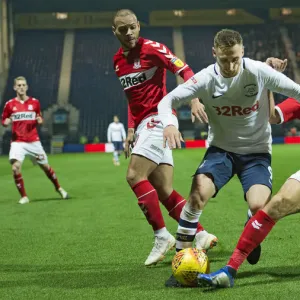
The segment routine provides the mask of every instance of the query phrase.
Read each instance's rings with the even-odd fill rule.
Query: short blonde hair
[[[20,80],[22,80],[26,82],[27,85],[27,81],[25,77],[23,76],[19,76],[15,78],[14,81],[14,85],[16,85],[16,82]]]
[[[242,37],[239,32],[229,29],[223,29],[217,33],[214,38],[214,47],[217,48],[222,48],[220,49],[229,48],[235,46],[236,44],[241,45],[243,45],[243,41]]]

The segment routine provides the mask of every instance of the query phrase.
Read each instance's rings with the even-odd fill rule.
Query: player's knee
[[[132,186],[139,182],[140,181],[144,179],[145,178],[143,178],[139,175],[138,171],[133,168],[131,168],[129,167],[127,172],[126,179],[129,185]]]
[[[213,181],[208,176],[204,174],[200,174],[200,175],[195,176],[193,181],[192,188],[190,195],[189,200],[192,206],[196,209],[202,210],[210,198],[214,195],[215,191],[215,187]]]
[[[256,202],[252,203],[249,203],[249,208],[252,213],[252,215],[256,214],[257,211],[262,209],[264,207],[264,203]]]
[[[287,194],[285,194],[277,193],[266,206],[264,210],[272,219],[276,221],[291,213],[294,213],[293,208],[294,207],[293,203],[293,199]]]
[[[16,175],[20,174],[21,168],[20,164],[16,162],[16,164],[15,162],[12,166],[12,171],[14,175]]]

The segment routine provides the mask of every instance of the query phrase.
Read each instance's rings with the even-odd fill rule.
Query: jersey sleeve
[[[294,99],[293,98],[289,98],[274,107],[276,108],[275,109],[278,113],[280,117],[280,122],[279,124],[285,123],[295,119],[300,119],[300,103]]]
[[[161,101],[158,106],[158,114],[161,121],[163,125],[163,127],[167,127],[169,125],[174,125],[172,119],[172,103],[175,101],[184,101],[191,100],[195,98],[203,98],[208,84],[210,80],[204,69],[183,84],[180,85],[164,97]]]
[[[292,80],[283,74],[275,70],[266,64],[259,62],[255,62],[258,63],[258,73],[259,79],[264,86],[268,89],[277,93],[279,93],[289,97],[294,98],[300,102],[300,85],[296,83]]]
[[[10,108],[8,103],[6,103],[3,110],[2,116],[2,120],[1,121],[3,126],[4,124],[5,119],[10,118],[11,114]]]
[[[150,41],[148,41],[144,43],[148,45],[148,52],[151,57],[151,61],[153,61],[155,65],[156,65],[162,68],[165,68],[172,72],[173,74],[180,75],[185,81],[195,74],[193,72],[187,64],[173,54],[169,48],[163,44],[156,42]]]

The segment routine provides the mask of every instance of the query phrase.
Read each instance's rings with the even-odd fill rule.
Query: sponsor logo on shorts
[[[152,144],[151,144],[150,148],[155,151],[161,154],[164,154],[163,150],[156,146]]]
[[[35,120],[36,118],[36,113],[34,112],[20,112],[12,114],[13,121],[20,121]]]

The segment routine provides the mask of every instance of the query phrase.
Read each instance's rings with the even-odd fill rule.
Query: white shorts
[[[298,171],[289,177],[289,179],[294,179],[300,182],[300,170]]]
[[[11,145],[9,155],[9,160],[17,160],[21,162],[23,162],[25,158],[25,156],[29,155],[31,159],[34,163],[43,164],[48,164],[47,154],[45,152],[41,144],[42,143],[38,141],[36,142],[29,143],[23,142],[12,142]]]
[[[131,154],[137,154],[145,157],[159,165],[160,164],[168,164],[172,166],[174,165],[172,153],[168,146],[165,148],[163,148],[163,127],[158,117],[155,115],[147,118],[142,121],[138,127],[136,131],[136,138],[134,147]],[[173,114],[173,120],[178,129],[178,122],[177,118]]]

